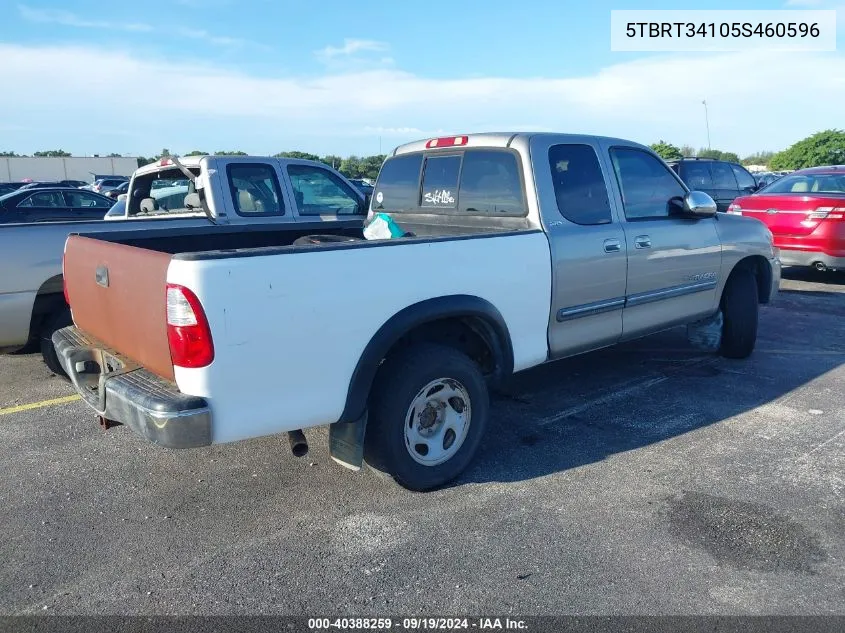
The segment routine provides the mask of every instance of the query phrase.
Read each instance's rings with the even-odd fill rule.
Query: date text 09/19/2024
[[[438,630],[528,630],[525,620],[494,617],[466,618],[422,618],[418,617],[404,618],[357,618],[309,618],[308,627],[311,631],[328,630],[375,631],[404,630],[417,631]]]

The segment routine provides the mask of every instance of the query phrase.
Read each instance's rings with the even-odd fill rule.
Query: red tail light
[[[188,368],[200,368],[211,364],[214,358],[214,348],[209,325],[200,301],[192,291],[182,286],[174,284],[167,284],[167,330],[172,362],[176,366]]]
[[[443,137],[429,140],[426,144],[426,148],[446,147],[467,145],[468,140],[468,136],[455,136],[453,137]]]
[[[808,220],[835,219],[842,219],[845,214],[845,207],[820,207],[808,215]]]

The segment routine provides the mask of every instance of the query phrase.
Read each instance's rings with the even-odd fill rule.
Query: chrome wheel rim
[[[467,390],[457,379],[441,378],[430,382],[417,393],[408,409],[404,423],[404,436],[406,449],[414,461],[425,466],[436,466],[449,460],[459,451],[466,438],[471,420],[471,401]]]

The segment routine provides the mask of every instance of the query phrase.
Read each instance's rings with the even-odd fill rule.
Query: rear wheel
[[[401,485],[412,490],[428,490],[445,484],[462,473],[475,455],[486,425],[489,409],[489,396],[484,378],[478,366],[467,356],[451,347],[423,342],[385,360],[379,370],[371,397],[365,445],[365,458],[370,466],[388,473]]]
[[[740,269],[733,272],[726,283],[721,302],[721,307],[724,318],[720,352],[724,357],[740,359],[748,357],[752,353],[756,342],[758,323],[758,297],[756,280],[754,274],[750,270]]]
[[[48,368],[55,374],[66,378],[66,373],[62,368],[52,341],[52,334],[59,329],[72,325],[72,319],[70,311],[67,307],[48,317],[40,335],[40,347],[43,359]]]

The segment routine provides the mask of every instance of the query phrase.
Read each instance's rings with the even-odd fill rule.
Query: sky
[[[707,102],[712,147],[744,154],[782,149],[818,130],[845,127],[845,0],[709,0],[683,8],[732,9],[837,9],[837,52],[620,53],[611,51],[609,27],[611,9],[678,9],[677,0],[592,0],[428,0],[421,2],[327,0],[313,3],[285,0],[150,0],[120,3],[95,0],[6,0],[0,32],[0,150],[22,153],[59,148],[78,154],[156,155],[165,147],[172,152],[241,150],[258,156],[291,150],[340,155],[385,153],[403,142],[440,135],[493,131],[552,131],[617,136],[648,144],[662,139],[677,145],[708,146],[703,99]]]

